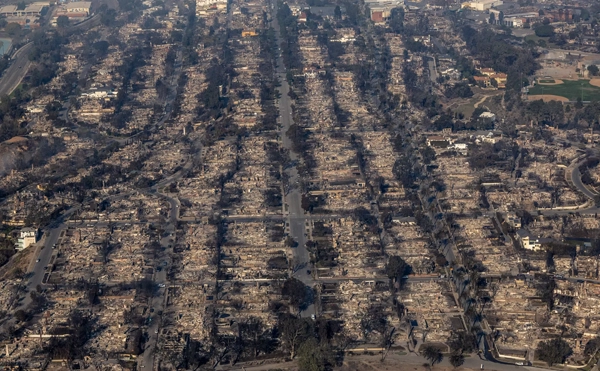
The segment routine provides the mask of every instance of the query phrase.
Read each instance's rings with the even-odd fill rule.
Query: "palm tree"
[[[455,352],[451,354],[449,359],[450,363],[455,369],[461,366],[464,362],[465,357],[464,356],[462,353]]]
[[[431,366],[432,366],[437,363],[440,363],[443,359],[443,355],[440,349],[436,347],[431,345],[428,345],[423,348],[422,353],[423,357],[429,361]]]

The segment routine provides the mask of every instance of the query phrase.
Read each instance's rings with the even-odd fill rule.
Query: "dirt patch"
[[[542,82],[545,80],[541,79],[537,81],[538,86],[539,85],[559,85],[564,83],[564,81],[559,79],[553,79],[552,82]]]
[[[598,87],[600,87],[600,79],[598,78],[594,79],[592,79],[589,81],[590,85]]]
[[[528,96],[528,100],[538,100],[542,99],[544,102],[548,102],[553,100],[563,102],[568,102],[569,100],[568,98],[560,96],[544,94],[545,95],[530,95]]]
[[[17,252],[5,265],[0,268],[0,280],[11,279],[18,275],[27,273],[29,264],[33,258],[36,246],[31,246],[30,248]]]
[[[336,371],[399,371],[397,370],[406,371],[456,371],[456,369],[450,366],[442,365],[436,365],[432,368],[426,367],[424,366],[425,360],[420,364],[412,364],[399,359],[387,359],[381,363],[378,356],[376,359],[368,360],[345,360],[343,366],[336,368]],[[457,369],[463,371],[476,371],[466,367],[461,367]],[[402,368],[397,366],[402,363]]]

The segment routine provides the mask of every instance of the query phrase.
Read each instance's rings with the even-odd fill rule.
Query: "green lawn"
[[[470,118],[474,111],[475,110],[474,105],[475,104],[469,103],[456,107],[455,112],[462,113],[466,119]]]
[[[571,101],[575,101],[582,96],[582,101],[600,101],[600,88],[590,85],[588,80],[580,80],[576,81],[568,80],[564,80],[564,83],[559,85],[537,85],[529,90],[529,95],[536,95],[545,94],[561,96],[568,98]]]
[[[536,45],[539,45],[539,41],[543,39],[546,43],[546,47],[551,48],[555,48],[557,47],[556,44],[550,42],[549,39],[551,38],[547,37],[540,37],[534,34],[530,35],[527,35],[524,39],[525,42],[531,41],[535,42]]]

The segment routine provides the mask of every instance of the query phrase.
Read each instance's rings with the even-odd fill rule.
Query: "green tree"
[[[567,342],[560,338],[556,338],[548,341],[544,341],[539,343],[537,348],[536,353],[539,359],[546,362],[550,367],[554,364],[560,363],[561,364],[565,362],[566,358],[572,354],[572,349]]]
[[[391,256],[388,261],[385,267],[385,272],[389,279],[400,279],[412,272],[412,267],[407,263],[399,256]]]
[[[421,353],[424,358],[429,361],[430,365],[432,366],[436,364],[436,363],[440,363],[443,359],[443,355],[440,349],[439,348],[432,345],[427,345],[422,349]]]
[[[324,371],[328,362],[327,352],[322,348],[313,336],[302,343],[298,350],[298,366],[300,371]]]
[[[390,18],[389,21],[389,25],[392,31],[397,34],[401,34],[403,32],[404,28],[404,18],[405,16],[404,9],[399,7],[391,10]]]
[[[101,40],[103,41],[98,41],[92,44],[92,47],[95,51],[98,56],[105,56],[108,51],[110,45],[107,41]]]
[[[11,22],[6,25],[5,30],[10,36],[14,36],[18,34],[21,30],[21,25],[17,24],[19,23]]]
[[[427,165],[431,163],[435,159],[435,155],[436,155],[435,151],[432,147],[428,146],[426,146],[426,147],[420,150],[422,158],[423,158],[423,163]]]
[[[595,65],[591,65],[586,68],[591,76],[598,76],[599,72],[600,72],[599,68]]]
[[[554,27],[550,25],[542,25],[535,28],[535,32],[536,36],[541,37],[550,37],[554,35]]]
[[[334,10],[334,18],[337,20],[341,20],[342,16],[342,14],[341,9],[339,5],[336,5],[336,6]]]
[[[280,335],[280,339],[285,350],[290,353],[290,358],[294,358],[300,345],[305,342],[312,332],[312,321],[306,318],[300,318],[290,314],[284,314],[278,319],[277,329]]]
[[[309,295],[310,288],[306,286],[303,282],[293,277],[286,279],[283,285],[282,290],[282,296],[286,297],[289,301],[292,306],[299,310],[301,308],[307,304],[310,298]]]
[[[106,9],[105,11],[101,12],[100,18],[103,25],[110,27],[114,26],[116,19],[116,15],[117,13],[115,9]]]
[[[465,356],[461,353],[455,353],[457,352],[450,354],[449,360],[450,364],[455,368],[457,368],[461,366],[464,362]]]
[[[65,28],[69,26],[70,21],[68,17],[64,15],[60,15],[57,19],[57,27],[61,28]]]

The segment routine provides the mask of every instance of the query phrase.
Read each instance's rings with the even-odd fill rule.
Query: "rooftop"
[[[92,3],[88,1],[76,1],[78,2],[73,2],[66,4],[66,9],[89,8],[88,9],[90,8]]]

